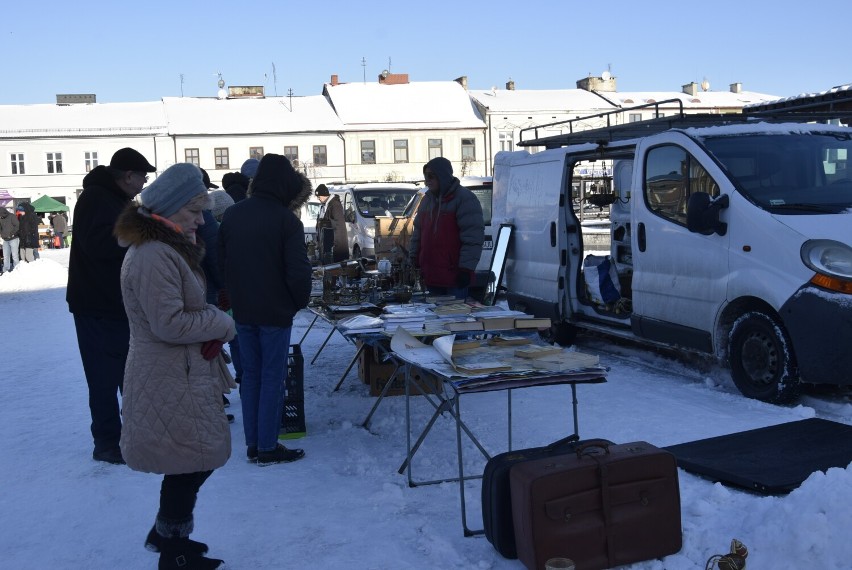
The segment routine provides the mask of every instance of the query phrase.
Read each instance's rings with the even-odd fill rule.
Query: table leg
[[[397,363],[395,368],[389,379],[386,383],[376,401],[362,424],[365,429],[369,429],[369,423],[373,415],[389,389],[393,383],[391,380],[396,376],[402,365],[401,363]]]
[[[333,391],[338,391],[349,372],[364,350],[367,345],[366,343],[362,343],[359,347],[355,354],[341,376],[338,382]],[[387,384],[390,385],[390,380]]]
[[[307,328],[298,344],[302,344],[305,339],[312,328],[319,317],[320,316],[317,313],[310,324]]]
[[[328,335],[310,362],[312,366],[316,360],[336,330],[336,327],[332,325],[332,328]]]

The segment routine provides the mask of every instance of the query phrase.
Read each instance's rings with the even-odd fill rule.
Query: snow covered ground
[[[483,537],[463,537],[456,483],[409,488],[397,470],[405,456],[404,397],[385,398],[367,431],[359,426],[375,401],[353,371],[336,394],[331,391],[355,349],[336,333],[315,364],[305,364],[308,437],[289,443],[305,448],[307,457],[298,463],[261,468],[245,462],[238,394],[232,394],[234,454],[226,466],[214,473],[199,494],[194,538],[210,543],[212,556],[225,559],[231,569],[343,568],[352,569],[521,569],[521,562],[503,559]],[[4,330],[0,462],[0,567],[11,569],[155,569],[157,557],[141,546],[156,514],[160,477],[92,461],[86,387],[71,316],[64,301],[68,249],[42,252],[42,259],[0,277],[0,321]],[[727,552],[731,539],[738,538],[749,547],[749,569],[789,568],[844,569],[852,568],[852,468],[813,474],[799,489],[784,497],[764,497],[714,484],[680,470],[684,546],[679,554],[629,566],[630,570],[703,569],[710,555]],[[725,371],[713,368],[703,373],[664,359],[636,352],[627,359],[603,356],[602,362],[611,367],[607,384],[578,387],[581,437],[602,437],[618,442],[643,440],[663,446],[817,416],[852,424],[852,406],[844,399],[826,400],[807,397],[795,407],[776,407],[738,396]],[[517,390],[513,398],[514,448],[544,445],[571,433],[570,392],[566,386]],[[492,454],[506,449],[505,394],[467,395],[463,401],[465,420]],[[456,469],[454,430],[449,420],[441,419],[415,459],[416,479],[452,476]],[[302,345],[308,362],[312,358],[329,329],[318,324]],[[479,482],[468,485],[468,521],[479,528]],[[411,400],[415,425],[425,423],[433,409],[421,397]],[[465,451],[465,471],[480,473],[485,461],[471,448]],[[299,314],[292,337],[298,341],[310,321],[308,314]]]

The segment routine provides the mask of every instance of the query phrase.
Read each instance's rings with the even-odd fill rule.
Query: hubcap
[[[779,367],[779,355],[775,344],[769,336],[763,333],[756,332],[749,334],[743,343],[742,360],[743,369],[755,384],[767,385],[773,383]]]

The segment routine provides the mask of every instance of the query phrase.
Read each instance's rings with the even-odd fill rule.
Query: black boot
[[[145,547],[149,551],[157,553],[161,552],[163,541],[168,540],[156,533],[156,524],[151,529],[146,538]],[[199,555],[203,555],[207,553],[209,549],[207,544],[186,538],[187,544],[185,546],[195,554]]]
[[[162,538],[160,556],[158,566],[158,570],[215,570],[225,568],[224,561],[217,559],[206,558],[197,553],[193,553],[190,547],[188,538],[183,537],[181,538]]]

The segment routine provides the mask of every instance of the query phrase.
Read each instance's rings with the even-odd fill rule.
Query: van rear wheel
[[[800,384],[796,372],[795,358],[787,335],[780,324],[771,316],[759,310],[742,315],[734,324],[730,333],[729,353],[732,379],[742,394],[748,397],[775,404],[791,403],[799,396]]]

